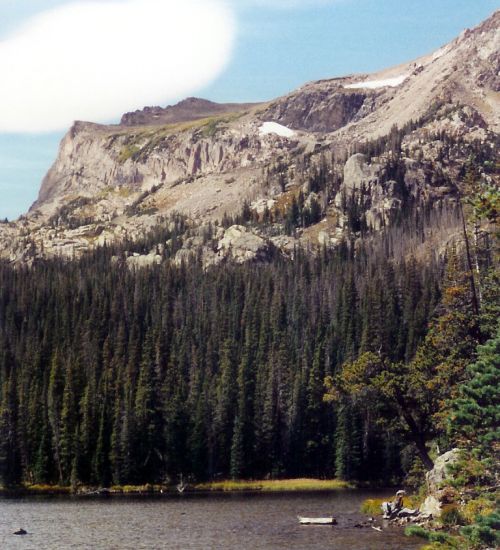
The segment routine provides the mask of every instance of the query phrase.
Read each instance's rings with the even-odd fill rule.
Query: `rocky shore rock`
[[[444,483],[450,478],[450,474],[449,467],[454,465],[459,461],[461,452],[457,447],[435,458],[433,469],[426,473],[426,480],[428,493],[435,496],[440,495],[440,493]]]

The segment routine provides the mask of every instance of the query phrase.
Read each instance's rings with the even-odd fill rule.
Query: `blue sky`
[[[476,25],[500,6],[497,0],[206,0],[212,10],[222,3],[219,19],[215,19],[199,45],[189,38],[189,30],[184,30],[181,13],[174,6],[173,0],[164,0],[165,19],[179,18],[179,32],[185,32],[187,42],[181,39],[180,49],[167,44],[165,50],[174,52],[172,64],[180,51],[192,46],[192,57],[184,51],[180,59],[199,73],[198,66],[212,67],[203,78],[195,79],[191,73],[179,73],[177,87],[161,79],[148,85],[148,89],[157,88],[156,95],[141,95],[141,91],[123,99],[124,110],[135,109],[151,103],[164,105],[180,99],[185,95],[196,95],[219,101],[256,101],[270,99],[288,92],[307,81],[358,72],[369,72],[406,61],[432,51],[453,38],[465,28]],[[26,92],[20,105],[9,110],[5,105],[3,119],[23,113],[25,104],[29,116],[40,119],[38,125],[2,125],[2,112],[0,107],[0,218],[13,219],[26,210],[36,197],[43,176],[57,154],[57,147],[66,127],[51,128],[48,119],[59,120],[57,101],[52,106],[49,94],[44,97],[36,80],[30,82],[29,61],[25,73],[13,71],[14,79],[21,79]],[[2,68],[2,42],[33,16],[72,2],[68,0],[0,0],[0,68]],[[106,108],[106,98],[100,98],[96,87],[95,102],[101,101],[102,110],[95,104],[81,112],[99,113],[92,117],[97,122],[115,121],[118,115]],[[82,91],[82,105],[92,91],[92,77],[88,87]],[[176,71],[162,52],[166,64],[164,73],[172,74]],[[48,64],[44,71],[50,70],[50,49],[46,49],[48,58],[37,61]],[[192,11],[198,3],[201,13],[203,0],[189,0]],[[16,56],[16,48],[4,49],[11,56]],[[200,14],[200,22],[206,21],[208,16]],[[54,14],[54,26],[60,20]],[[229,27],[227,33],[218,24]],[[73,112],[69,104],[67,117]],[[103,0],[94,0],[92,4],[96,5]]]

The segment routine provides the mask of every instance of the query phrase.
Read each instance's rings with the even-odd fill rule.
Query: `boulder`
[[[264,213],[266,209],[271,210],[274,206],[276,204],[276,200],[267,198],[263,198],[253,202],[251,205],[251,209],[260,215]]]
[[[127,258],[126,262],[128,267],[134,269],[149,267],[153,265],[159,265],[162,261],[162,256],[154,253],[151,253],[146,255],[141,255],[135,254]]]
[[[235,225],[230,227],[225,231],[224,236],[219,242],[217,247],[219,256],[229,257],[237,263],[243,263],[247,261],[259,260],[264,261],[269,259],[270,245],[266,240],[253,233],[243,226],[239,225]]]
[[[295,257],[295,253],[299,243],[295,238],[290,236],[284,235],[279,235],[277,236],[271,237],[271,243],[285,255],[292,259]]]
[[[381,168],[377,165],[369,164],[367,158],[364,154],[358,153],[351,156],[347,161],[344,167],[344,178],[343,187],[348,195],[355,191],[361,189],[364,183],[367,186],[378,181],[378,174]]]
[[[428,492],[431,495],[438,496],[443,485],[450,476],[448,468],[459,460],[460,456],[460,449],[455,448],[441,455],[435,460],[433,469],[426,473],[426,480]]]
[[[440,516],[442,511],[441,503],[439,501],[435,496],[429,495],[421,505],[419,509],[421,515],[436,518]]]
[[[214,252],[210,247],[200,245],[194,249],[192,246],[188,247],[184,247],[178,250],[172,262],[177,266],[181,266],[183,262],[187,263],[195,259],[199,253],[204,271],[210,267],[217,265],[224,259]]]

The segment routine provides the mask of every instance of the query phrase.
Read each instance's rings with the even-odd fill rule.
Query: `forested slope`
[[[136,271],[110,259],[120,251],[104,248],[77,262],[45,261],[28,268],[0,267],[0,353],[4,411],[7,406],[10,414],[2,426],[10,436],[2,439],[3,459],[7,459],[11,480],[69,483],[71,478],[94,484],[158,481],[183,473],[202,479],[216,475],[231,476],[336,475],[388,479],[402,472],[399,455],[406,443],[387,436],[357,410],[336,409],[323,402],[324,378],[363,351],[378,351],[397,361],[412,357],[440,296],[441,261],[423,265],[410,257],[394,263],[387,238],[382,236],[355,254],[347,245],[314,257],[298,251],[294,262],[279,258],[267,265],[222,266],[204,272],[199,262]]]
[[[438,231],[435,217],[409,231],[410,220],[372,236],[312,255],[296,249],[294,261],[278,255],[268,263],[225,264],[206,269],[196,257],[178,266],[169,263],[136,270],[120,259],[131,246],[151,246],[151,240],[176,239],[176,231],[185,231],[180,220],[157,229],[142,243],[105,246],[77,261],[43,259],[26,268],[0,264],[0,384],[2,388],[0,466],[4,483],[33,482],[101,485],[168,481],[182,474],[201,480],[218,477],[297,476],[331,476],[388,482],[401,477],[412,468],[416,455],[411,436],[399,427],[381,424],[368,400],[356,398],[326,403],[324,379],[339,375],[342,366],[369,353],[393,364],[411,364],[432,318],[440,320],[444,311],[463,318],[473,315],[467,261],[460,239],[444,253],[415,258],[411,250],[419,250],[425,237]],[[482,270],[491,271],[492,250],[489,245],[479,256]],[[387,399],[384,413],[398,418]],[[426,435],[440,434],[437,428]]]

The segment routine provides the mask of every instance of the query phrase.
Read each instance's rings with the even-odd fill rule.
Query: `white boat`
[[[330,516],[331,517],[306,517],[298,516],[299,522],[300,524],[309,525],[313,524],[320,525],[334,525],[337,523],[335,518]]]

